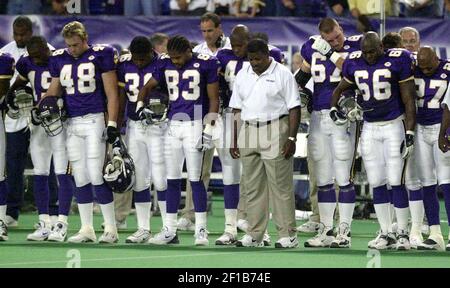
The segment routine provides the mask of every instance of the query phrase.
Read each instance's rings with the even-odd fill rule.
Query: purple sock
[[[390,203],[390,198],[388,190],[386,185],[382,185],[384,186],[380,186],[373,188],[373,200],[374,204],[383,204]]]
[[[423,190],[421,189],[417,190],[410,190],[409,193],[409,201],[419,201],[423,200]]]
[[[6,205],[7,204],[8,188],[7,183],[6,185],[6,180],[0,182],[0,206]]]
[[[389,196],[389,202],[392,204],[394,204],[393,195],[393,189],[387,189]]]
[[[177,213],[180,204],[181,196],[181,179],[168,179],[167,182],[168,187],[166,195],[166,209],[167,213]]]
[[[134,199],[135,203],[142,203],[151,202],[151,195],[149,190],[147,187],[147,189],[140,191],[134,191]]]
[[[207,208],[207,194],[203,181],[190,181],[193,193],[193,198],[194,208],[195,212],[206,212]]]
[[[333,183],[328,185],[318,187],[318,202],[323,203],[336,203],[336,194]]]
[[[237,209],[239,201],[239,184],[233,184],[231,185],[224,185],[224,201],[225,209]]]
[[[339,203],[355,203],[356,193],[354,187],[354,186],[352,183],[346,186],[340,186],[339,197]]]
[[[397,208],[406,208],[409,206],[408,199],[408,193],[404,185],[399,185],[397,186],[392,186],[393,193],[393,197],[394,207]]]
[[[59,211],[59,215],[65,215],[65,216],[69,215],[70,209],[71,204],[74,192],[74,184],[72,176],[70,175],[62,174],[64,175],[57,175],[57,177],[59,184],[58,191]]]
[[[49,195],[48,176],[38,175],[34,175],[33,178],[34,181],[33,186],[34,195],[35,199],[35,203],[37,207],[38,211],[38,214],[49,214]]]
[[[93,192],[91,183],[81,187],[76,187],[74,193],[75,191],[75,196],[78,204],[84,204],[93,203]]]
[[[113,202],[113,194],[112,190],[108,187],[106,183],[101,184],[103,185],[93,185],[94,189],[97,199],[98,203],[104,205]]]
[[[163,190],[165,191],[157,191],[158,202],[159,201],[166,201],[166,194],[167,190]]]
[[[440,225],[440,221],[439,212],[440,208],[439,205],[439,201],[437,195],[436,185],[431,185],[433,186],[427,186],[423,187],[423,200],[424,208],[427,219],[429,225]]]
[[[448,223],[450,223],[450,184],[442,184],[444,185],[440,185],[440,187],[442,190],[444,195],[445,207],[447,213]]]

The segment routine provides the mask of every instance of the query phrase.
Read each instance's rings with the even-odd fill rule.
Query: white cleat
[[[195,225],[190,219],[183,217],[182,217],[178,220],[177,225],[177,229],[183,231],[195,231]]]
[[[319,223],[311,221],[307,221],[307,222],[297,227],[296,229],[298,232],[307,233],[315,233],[318,231],[319,227]]]
[[[347,223],[343,222],[339,226],[337,235],[330,245],[330,248],[350,248],[351,246],[351,234],[350,227]]]
[[[4,221],[0,220],[0,242],[5,241],[9,240],[8,239],[8,228]]]
[[[270,236],[267,231],[266,229],[266,233],[265,231],[263,238],[263,242],[264,246],[271,246],[271,240]]]
[[[35,231],[27,236],[27,240],[30,241],[46,241],[48,238],[50,234],[50,229],[49,224],[48,224],[41,220],[36,226],[37,227]]]
[[[419,250],[427,250],[442,251],[446,251],[445,244],[442,234],[432,234],[416,248]]]
[[[106,231],[100,236],[99,241],[99,243],[104,244],[113,244],[118,242],[119,241],[119,237],[117,231]]]
[[[423,242],[423,237],[421,232],[419,231],[417,231],[411,230],[409,238],[411,249],[418,249],[418,248]]]
[[[208,230],[207,232],[206,228],[200,228],[195,234],[194,236],[195,240],[195,245],[198,246],[205,246],[209,245],[208,234]]]
[[[4,222],[8,228],[12,228],[20,226],[19,225],[18,220],[16,220],[12,217],[8,215],[6,215],[5,220],[5,222]]]
[[[66,223],[58,221],[52,228],[52,229],[48,238],[48,241],[53,242],[63,242],[66,240],[67,234],[67,230],[68,226]]]
[[[275,248],[294,248],[298,247],[299,244],[297,236],[292,236],[294,237],[283,237],[276,241],[275,246]]]
[[[397,237],[397,239],[396,250],[401,251],[411,250],[411,245],[409,239],[408,232],[403,230],[398,230]]]
[[[236,242],[236,236],[238,235],[234,235],[230,233],[226,232],[225,232],[215,241],[215,245],[234,245]]]
[[[179,244],[179,240],[176,232],[170,232],[167,227],[164,227],[160,232],[148,240],[149,245],[150,244],[160,245],[175,244]]]
[[[243,232],[247,233],[249,224],[248,225],[248,221],[244,219],[238,219],[237,222],[237,229],[238,229]]]
[[[393,233],[389,233],[387,234],[380,234],[373,240],[369,242],[368,248],[372,249],[381,250],[392,249],[396,248],[396,239]]]
[[[304,247],[330,247],[331,244],[335,239],[333,232],[333,228],[331,227],[326,227],[321,223],[320,222],[319,229],[317,235],[312,238],[309,239],[304,243]]]
[[[148,241],[151,237],[151,232],[148,230],[140,228],[140,229],[133,234],[126,238],[125,242],[128,243],[140,244],[141,243],[147,243]]]
[[[259,242],[258,242],[254,239],[250,235],[246,234],[241,239],[236,242],[236,246],[239,247],[264,247],[264,245],[263,241]]]
[[[424,235],[429,235],[430,233],[430,228],[428,224],[423,224],[421,228],[421,233]]]
[[[75,235],[68,238],[68,242],[71,243],[87,243],[96,242],[96,237],[94,229],[91,227],[84,227],[80,229],[78,233],[75,234]]]

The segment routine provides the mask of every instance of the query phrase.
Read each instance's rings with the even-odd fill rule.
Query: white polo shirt
[[[225,37],[225,42],[224,46],[218,49],[214,52],[211,51],[206,42],[206,41],[201,43],[194,47],[193,52],[201,54],[204,54],[212,56],[217,56],[218,51],[225,48],[231,49],[231,46],[229,37]]]
[[[232,96],[230,102],[230,107],[241,110],[241,119],[244,121],[258,121],[262,122],[277,119],[283,115],[288,115],[290,109],[300,106],[300,98],[295,78],[288,68],[271,58],[271,63],[268,69],[259,76],[255,73],[250,65],[241,69],[235,79]]]
[[[23,129],[28,126],[28,121],[29,121],[28,117],[21,117],[17,119],[11,119],[6,113],[5,120],[5,129],[7,133],[11,133],[19,131]],[[8,53],[12,55],[16,63],[22,55],[23,55],[27,52],[26,48],[19,48],[16,42],[12,41],[0,49],[0,51]],[[17,69],[10,83],[12,85],[15,81],[18,74]],[[48,43],[48,47],[52,50],[54,50],[54,47]]]

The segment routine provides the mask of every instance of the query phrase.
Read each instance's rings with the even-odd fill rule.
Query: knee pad
[[[325,153],[325,148],[324,141],[317,136],[319,135],[310,134],[308,140],[308,155],[311,155],[311,159],[314,161],[319,161],[324,157]]]

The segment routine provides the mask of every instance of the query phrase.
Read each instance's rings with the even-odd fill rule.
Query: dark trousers
[[[25,128],[17,132],[6,133],[6,142],[7,140],[6,155],[7,181],[9,192],[7,202],[7,215],[8,215],[17,220],[19,216],[19,208],[23,205],[24,191],[24,172],[26,164],[30,139],[30,129]]]

